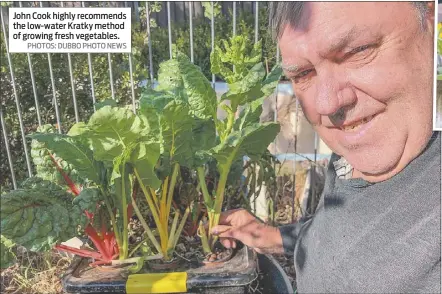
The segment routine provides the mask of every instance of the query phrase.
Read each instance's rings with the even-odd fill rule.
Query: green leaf
[[[67,135],[70,136],[80,136],[87,132],[88,131],[87,126],[87,124],[83,122],[79,122],[79,123],[74,124],[68,132]]]
[[[262,85],[261,91],[263,92],[265,96],[271,95],[275,90],[281,78],[283,71],[282,72],[282,68],[279,64],[274,66],[274,67],[271,71],[267,76]]]
[[[73,205],[77,205],[82,211],[86,210],[93,213],[96,209],[97,207],[97,203],[104,199],[99,188],[86,188],[81,191],[79,195],[75,197],[73,201]]]
[[[201,71],[200,68],[195,65],[183,54],[178,54],[177,58],[180,74],[184,83],[184,87],[187,93],[188,101],[191,110],[195,116],[201,119],[216,118],[217,104],[216,92],[212,87],[210,83]]]
[[[184,84],[181,75],[179,65],[179,60],[175,58],[168,60],[161,63],[158,74],[158,81],[159,85],[157,86],[156,91],[161,91],[168,92],[174,95],[177,99],[187,101],[187,96],[184,90]]]
[[[141,95],[140,102],[140,107],[139,116],[145,125],[150,125],[150,136],[156,140],[162,142],[162,131],[160,125],[160,118],[161,114],[168,103],[175,100],[173,96],[165,92],[152,90],[153,89],[145,89]]]
[[[12,249],[15,245],[13,242],[2,235],[0,235],[0,268],[3,269],[8,267],[14,264],[16,260],[16,256],[15,255],[12,251]]]
[[[105,99],[105,100],[95,103],[95,109],[98,110],[106,106],[117,107],[117,102],[115,100],[111,99]]]
[[[197,150],[208,150],[212,148],[217,145],[216,131],[215,124],[213,120],[205,120],[195,119],[195,123],[192,130],[192,150],[196,151]]]
[[[36,133],[29,136],[33,139],[46,144],[48,149],[50,150],[74,167],[81,177],[92,181],[99,184],[100,164],[94,160],[92,152],[88,146],[84,144],[78,139],[66,135],[56,134],[50,134]]]
[[[65,241],[77,235],[77,225],[84,224],[85,219],[72,204],[72,196],[66,192],[60,187],[50,182],[36,178],[32,178],[25,182],[24,187],[2,195],[0,199],[1,204],[0,211],[1,229],[2,235],[16,243],[32,251],[46,251],[51,249],[56,243]]]
[[[181,165],[190,167],[192,164],[192,130],[194,122],[193,118],[188,107],[185,103],[178,101],[171,101],[164,109],[160,119],[161,128],[163,137],[164,151],[164,155],[169,157],[170,163],[178,162]]]
[[[211,70],[213,74],[218,75],[220,75],[226,82],[231,83],[233,82],[234,78],[234,74],[232,70],[228,67],[224,65],[221,59],[222,52],[220,48],[216,46],[210,55]]]
[[[280,130],[279,124],[271,122],[269,123],[251,125],[239,131],[236,131],[229,135],[223,143],[212,149],[212,154],[217,160],[220,173],[228,173],[233,162],[238,159],[242,158],[245,155],[249,156],[252,160],[258,159],[264,152],[267,148],[269,144],[273,141]]]
[[[108,106],[105,106],[93,114],[88,124],[89,130],[86,135],[91,139],[94,152],[94,157],[96,160],[107,161],[112,161],[122,153],[123,149],[130,145],[130,144],[147,140],[147,137],[149,133],[149,128],[143,124],[142,120],[128,109],[120,108],[112,108]]]
[[[245,78],[237,82],[228,85],[229,91],[222,96],[222,101],[227,99],[231,101],[232,109],[236,107],[255,100],[261,98],[264,94],[261,90],[261,83],[265,76],[265,69],[263,63],[258,63],[249,71]]]
[[[131,156],[130,161],[137,170],[142,180],[143,184],[150,187],[154,189],[158,189],[160,187],[161,183],[157,176],[155,172],[155,167],[158,161],[160,154],[160,144],[155,142],[144,143],[144,142],[137,145],[133,150]]]
[[[260,97],[260,99],[254,101],[250,103],[246,104],[245,108],[240,113],[239,117],[235,122],[234,130],[241,130],[250,125],[255,124],[260,122],[260,117],[262,113],[262,104],[264,99]]]

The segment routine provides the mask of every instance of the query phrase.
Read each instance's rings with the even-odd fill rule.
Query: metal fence
[[[24,124],[23,122],[20,98],[15,82],[14,69],[14,65],[8,47],[8,40],[7,7],[1,7],[1,21],[8,66],[16,108],[23,147],[23,154],[25,158],[28,178],[32,176],[32,168]],[[52,101],[59,133],[63,132],[58,99],[53,66],[51,57],[52,53],[40,53],[47,54],[47,64],[50,76],[52,95]],[[14,161],[11,155],[9,143],[9,137],[4,118],[2,105],[0,112],[1,124],[5,145],[6,155],[8,160],[11,179],[14,189],[17,189],[17,178],[14,169]],[[39,101],[41,94],[37,90],[32,59],[32,54],[26,53],[27,57],[35,104],[35,112],[39,127],[44,123],[41,116]],[[79,123],[80,117],[77,102],[76,84],[73,69],[72,61],[70,53],[64,53],[67,55],[72,101],[74,108],[75,121]],[[193,23],[194,3],[190,2],[182,7],[188,7],[188,11],[187,16],[189,29],[190,49],[189,55],[192,62],[194,62],[194,36]],[[91,89],[90,96],[95,112],[95,104],[97,101],[94,85],[94,69],[92,65],[93,54],[87,52],[90,89]],[[262,2],[257,1],[253,2],[254,22],[254,41],[257,42],[260,37],[258,27],[261,22],[266,22],[267,20],[259,19],[259,8]],[[171,2],[166,2],[169,58],[172,58],[172,31]],[[132,109],[136,112],[137,102],[134,87],[132,53],[128,53]],[[125,7],[131,7],[132,11],[135,16],[134,20],[140,20],[139,8],[144,5],[147,12],[152,2],[127,2],[123,2]],[[155,81],[155,77],[152,54],[152,39],[148,37],[148,47],[149,73],[148,78],[153,85]],[[211,28],[210,32],[211,48],[213,51],[215,44],[215,33],[214,2],[212,1],[210,6],[211,10],[211,15],[210,24]],[[112,98],[115,99],[115,93],[113,77],[113,66],[110,52],[107,57],[109,76],[109,84]],[[236,36],[237,30],[237,9],[240,3],[232,2],[232,34]],[[83,2],[49,2],[55,4],[59,7],[86,7],[91,4]],[[146,35],[151,36],[150,17],[149,13],[146,13]],[[43,2],[25,2],[27,6],[34,6],[39,7],[48,6],[48,2]],[[278,121],[278,101],[276,100],[273,120]],[[315,133],[315,155],[313,160],[316,161],[316,153],[318,140]],[[212,87],[216,87],[215,75],[212,73]],[[276,48],[276,62],[279,62],[279,48]],[[104,2],[102,6],[107,3],[107,6],[111,6],[112,2]],[[18,7],[23,7],[24,3],[18,2]],[[287,155],[284,154],[278,154],[282,158]],[[17,6],[17,2],[12,5]]]

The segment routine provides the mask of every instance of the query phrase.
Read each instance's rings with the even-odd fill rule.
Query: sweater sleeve
[[[299,237],[301,230],[303,226],[307,221],[311,219],[310,217],[308,218],[301,218],[298,222],[291,224],[283,225],[278,227],[282,237],[284,252],[284,254],[289,256],[293,256],[294,254],[295,247]]]

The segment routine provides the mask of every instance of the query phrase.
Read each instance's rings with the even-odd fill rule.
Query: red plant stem
[[[55,250],[56,249],[74,254],[79,256],[93,258],[97,260],[105,260],[101,257],[103,256],[97,252],[89,250],[84,249],[80,249],[68,246],[61,244],[59,244],[55,246]]]
[[[85,229],[86,234],[91,240],[94,244],[97,249],[102,255],[104,260],[111,260],[112,256],[112,254],[106,250],[105,244],[96,231],[90,224],[88,224]]]
[[[80,191],[73,181],[69,177],[63,170],[55,159],[53,155],[50,152],[49,154],[52,161],[56,167],[58,171],[62,176],[64,179],[66,183],[70,188],[73,194],[76,196],[80,194]]]

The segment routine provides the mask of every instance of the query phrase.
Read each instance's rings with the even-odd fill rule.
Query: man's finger
[[[236,213],[241,210],[244,210],[241,208],[237,208],[239,209],[234,209],[225,211],[221,213],[219,221],[219,224],[223,224],[227,225],[230,224],[230,216],[235,213]]]
[[[212,228],[212,234],[218,236],[222,238],[232,238],[232,231],[233,227],[224,225],[219,225]]]
[[[236,248],[236,242],[234,240],[227,238],[220,238],[220,241],[222,245],[226,248]]]

